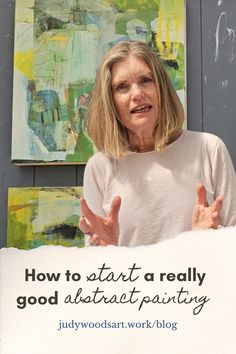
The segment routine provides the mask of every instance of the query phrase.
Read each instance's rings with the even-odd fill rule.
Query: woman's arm
[[[210,207],[207,200],[207,193],[203,184],[199,183],[197,190],[197,200],[192,217],[192,229],[218,228],[219,225],[226,226],[231,226],[236,225],[236,177],[233,165],[229,154],[225,145],[221,139],[217,137],[214,138],[218,139],[210,141],[209,148],[206,153],[208,160],[206,157],[206,164],[202,166],[204,171],[209,174],[210,187],[208,186],[212,191],[212,197],[213,201]],[[207,154],[208,150],[210,154]]]
[[[119,232],[118,216],[121,202],[120,197],[115,197],[112,202],[110,210],[106,213],[103,208],[104,194],[109,167],[109,157],[102,153],[97,153],[89,160],[86,166],[84,176],[84,184],[83,191],[84,197],[80,201],[82,218],[81,216],[79,226],[81,231],[85,233],[86,244],[95,245],[101,245],[103,246],[108,244],[117,245]]]

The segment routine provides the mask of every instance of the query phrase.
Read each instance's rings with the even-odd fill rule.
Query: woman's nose
[[[131,97],[134,99],[138,99],[143,98],[144,94],[140,86],[136,83],[134,83],[131,87]]]

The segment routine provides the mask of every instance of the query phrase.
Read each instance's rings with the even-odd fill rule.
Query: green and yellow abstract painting
[[[185,103],[185,0],[44,0],[15,0],[15,34],[14,57],[12,148],[12,161],[16,163],[33,164],[74,164],[85,163],[95,153],[95,147],[84,131],[84,121],[95,81],[96,71],[105,52],[116,43],[126,40],[138,40],[148,43],[162,60],[182,102]]]
[[[46,245],[60,245],[69,247],[73,246],[80,247],[84,247],[84,237],[78,226],[80,215],[80,208],[79,199],[82,194],[82,187],[60,187],[56,188],[46,187],[41,188],[8,188],[8,217],[7,240],[7,246],[22,249],[31,249]]]

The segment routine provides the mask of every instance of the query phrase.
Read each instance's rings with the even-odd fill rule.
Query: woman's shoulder
[[[112,158],[108,156],[108,155],[103,152],[97,152],[89,159],[86,165],[86,169],[94,169],[99,170],[104,169],[107,165],[111,163]]]
[[[108,157],[105,153],[101,152],[97,152],[92,156],[90,157],[87,163],[88,164],[93,164],[100,163],[107,160],[108,158]]]
[[[211,133],[205,132],[201,132],[186,130],[183,135],[183,140],[194,143],[198,143],[207,145],[208,146],[215,146],[222,143],[223,145],[223,141],[217,136]]]
[[[225,144],[221,138],[211,133],[204,132],[200,132],[186,131],[186,136],[185,141],[186,147],[191,148],[191,150],[195,150],[200,152],[205,156],[210,156],[215,159],[216,157],[216,159],[224,157],[224,158],[229,155],[227,148]]]

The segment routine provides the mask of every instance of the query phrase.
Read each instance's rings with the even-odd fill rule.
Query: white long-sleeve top
[[[182,135],[174,142],[159,152],[155,151],[144,153],[132,153],[124,159],[114,159],[101,152],[94,155],[87,163],[84,176],[84,196],[90,208],[97,214],[101,216],[107,215],[110,210],[111,202],[115,196],[121,196],[121,205],[119,216],[120,233],[118,245],[132,246],[153,244],[162,239],[168,238],[181,232],[191,230],[192,211],[196,202],[196,187],[199,182],[203,183],[206,189],[209,205],[219,195],[223,196],[223,207],[220,215],[222,226],[236,225],[236,175],[228,152],[221,139],[211,134],[187,131],[183,131]]]

